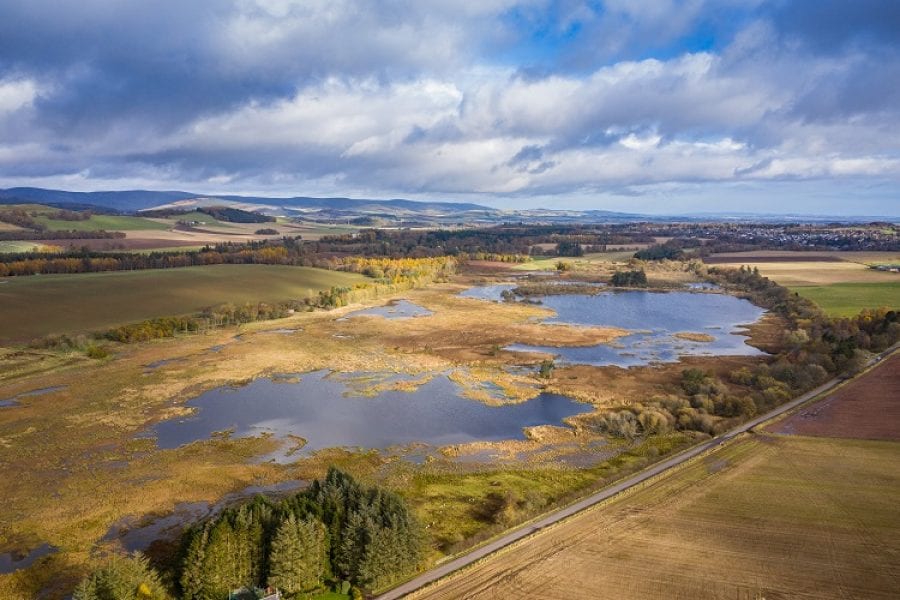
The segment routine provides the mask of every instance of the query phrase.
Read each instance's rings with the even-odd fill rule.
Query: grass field
[[[35,217],[35,221],[44,225],[50,230],[62,230],[95,231],[104,230],[108,231],[141,230],[164,230],[170,228],[169,224],[139,217],[108,215],[93,215],[89,219],[80,221],[55,220],[42,215]]]
[[[852,316],[858,314],[860,310],[867,308],[886,307],[894,309],[900,308],[900,277],[895,276],[897,281],[893,282],[873,283],[837,283],[825,286],[789,286],[792,290],[816,303],[827,313],[833,316]]]
[[[628,496],[578,516],[450,578],[415,597],[488,599],[513,597],[525,599],[614,598],[743,598],[895,598],[900,547],[900,516],[895,509],[900,499],[900,443],[810,438],[762,436],[744,440],[716,452]]]
[[[205,307],[226,303],[273,302],[305,297],[332,286],[352,285],[366,280],[362,275],[301,267],[258,265],[217,265],[205,267],[66,275],[42,275],[7,279],[0,284],[0,303],[3,307],[0,341],[26,340],[54,333],[97,330],[154,317],[193,313]]]

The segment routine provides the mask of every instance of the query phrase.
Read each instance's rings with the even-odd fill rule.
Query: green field
[[[218,220],[211,215],[198,211],[192,211],[165,218],[174,225],[179,221],[185,221],[187,222],[196,221],[205,225],[221,227],[233,227],[230,223]]]
[[[347,286],[367,280],[362,275],[301,267],[264,265],[216,265],[204,267],[65,275],[41,275],[0,279],[0,304],[3,308],[0,324],[0,341],[22,341],[56,333],[93,331],[154,317],[194,313],[206,307],[227,303],[274,302],[306,297],[333,286]]]
[[[44,215],[34,217],[35,221],[44,225],[50,230],[62,230],[95,231],[103,230],[110,231],[137,230],[164,230],[169,229],[170,225],[139,217],[107,215],[93,215],[87,220],[79,221],[57,220],[51,219]]]
[[[889,307],[895,309],[900,308],[900,277],[897,282],[867,283],[838,283],[822,286],[796,286],[789,289],[813,301],[831,316],[846,317],[855,315],[865,308]]]

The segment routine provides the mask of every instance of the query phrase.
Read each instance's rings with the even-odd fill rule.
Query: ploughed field
[[[897,354],[890,361],[771,429],[783,432],[793,420],[824,406],[815,418],[820,428],[806,433],[828,437],[750,434],[644,486],[575,516],[413,595],[427,599],[560,598],[668,599],[673,598],[895,598],[900,570],[900,470],[900,442],[833,437],[857,431],[865,438],[874,417],[849,408],[870,409],[896,402],[898,395],[881,396],[896,388]],[[898,429],[897,411],[879,413],[896,433]],[[851,405],[855,394],[864,399]]]
[[[779,433],[812,436],[900,441],[900,352],[884,359],[884,364],[861,378],[852,380],[825,399],[801,410],[772,426],[770,430]]]
[[[51,334],[96,331],[150,318],[194,313],[203,309],[227,303],[239,304],[247,302],[279,302],[307,297],[335,286],[352,286],[368,279],[357,274],[302,267],[271,265],[213,265],[162,270],[125,271],[64,275],[43,275],[6,278],[0,282],[0,304],[3,308],[0,329],[0,342],[25,341]]]

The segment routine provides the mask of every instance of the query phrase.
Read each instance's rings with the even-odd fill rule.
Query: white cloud
[[[0,79],[0,117],[5,113],[11,113],[30,106],[37,97],[39,88],[36,82],[30,79]]]

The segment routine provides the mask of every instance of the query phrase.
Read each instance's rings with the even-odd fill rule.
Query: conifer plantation
[[[369,589],[380,588],[412,572],[422,558],[422,537],[419,525],[401,498],[377,487],[364,487],[347,474],[331,468],[323,482],[317,481],[305,491],[279,501],[259,497],[248,503],[222,512],[216,517],[185,532],[182,542],[183,554],[178,580],[184,600],[220,600],[236,588],[273,586],[288,597],[324,589],[335,583],[347,581],[356,586]]]

